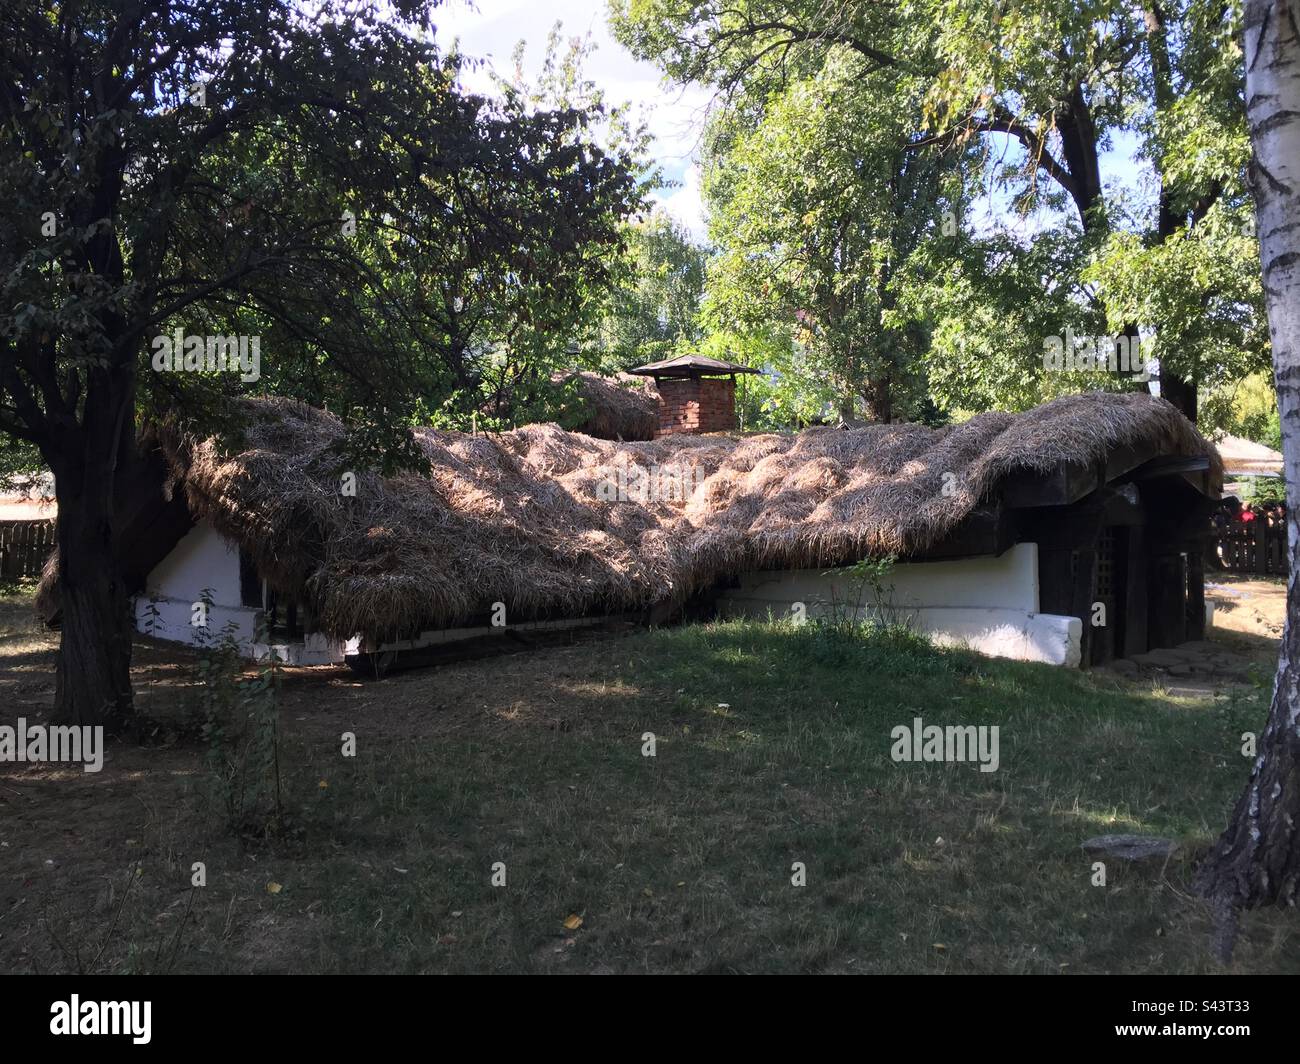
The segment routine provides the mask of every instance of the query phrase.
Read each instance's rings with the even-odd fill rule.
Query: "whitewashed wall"
[[[262,659],[271,653],[286,663],[304,665],[337,663],[343,660],[343,643],[319,634],[309,634],[301,641],[269,645],[256,642],[259,610],[242,606],[238,547],[219,534],[209,522],[198,522],[146,579],[146,591],[135,599],[136,629],[163,639],[196,645],[198,632],[192,624],[193,606],[202,599],[204,589],[210,589],[211,606],[208,612],[208,632],[214,642],[227,626],[246,657]]]
[[[879,602],[868,585],[860,587],[847,577],[815,569],[744,573],[737,588],[723,593],[719,609],[725,616],[789,617],[796,603],[802,603],[808,619],[889,619],[908,624],[944,645],[965,645],[989,655],[1075,667],[1079,665],[1083,619],[1039,613],[1038,551],[1035,543],[1021,543],[996,557],[986,556],[947,561],[899,563],[889,573]]]
[[[724,593],[718,605],[721,614],[753,617],[788,616],[794,603],[804,603],[808,618],[853,616],[864,621],[887,614],[946,645],[965,645],[989,655],[1075,667],[1079,666],[1082,619],[1040,613],[1037,544],[1019,544],[1000,556],[895,565],[888,578],[889,591],[880,602],[842,576],[829,576],[817,569],[743,574],[739,587]],[[341,663],[346,652],[357,652],[357,639],[346,644],[314,632],[298,642],[269,645],[256,643],[258,610],[240,605],[239,551],[207,522],[199,522],[149,575],[145,593],[136,598],[136,628],[160,638],[194,645],[196,632],[191,623],[193,604],[199,601],[205,588],[210,589],[209,631],[216,635],[228,624],[247,657],[260,658],[272,654],[291,665]],[[424,633],[408,643],[385,644],[383,649],[405,649],[501,631],[489,628]],[[539,623],[536,627],[591,623],[587,621]],[[157,615],[150,619],[151,602]]]

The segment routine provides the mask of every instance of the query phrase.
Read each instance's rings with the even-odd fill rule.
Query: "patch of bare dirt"
[[[1213,630],[1228,637],[1245,636],[1247,643],[1263,650],[1264,644],[1276,654],[1286,617],[1286,582],[1281,578],[1207,573],[1206,598],[1214,603]]]

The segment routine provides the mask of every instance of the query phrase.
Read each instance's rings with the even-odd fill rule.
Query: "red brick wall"
[[[664,378],[657,381],[659,396],[659,426],[657,436],[679,433],[699,433],[732,431],[736,428],[735,397],[735,380],[730,378],[705,378],[671,379]]]

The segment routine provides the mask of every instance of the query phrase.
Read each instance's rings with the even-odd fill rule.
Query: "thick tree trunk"
[[[132,717],[132,697],[130,680],[131,640],[130,601],[115,553],[111,518],[97,502],[98,491],[64,490],[59,480],[57,494],[61,641],[56,671],[56,716],[62,722],[81,725],[102,725],[119,732]]]
[[[1244,23],[1248,114],[1252,143],[1251,185],[1256,204],[1262,266],[1282,430],[1287,493],[1290,570],[1286,623],[1270,712],[1247,787],[1238,800],[1227,829],[1198,871],[1197,886],[1213,903],[1220,919],[1219,954],[1224,960],[1231,955],[1237,910],[1271,904],[1295,905],[1300,894],[1300,688],[1300,434],[1300,28],[1300,0],[1248,0]]]
[[[1159,373],[1160,397],[1167,400],[1195,424],[1198,417],[1198,399],[1196,385],[1162,365]]]
[[[867,420],[881,424],[889,424],[893,418],[892,397],[892,383],[889,377],[880,377],[867,381],[864,393]]]
[[[133,717],[130,666],[133,627],[123,553],[118,542],[123,518],[129,516],[125,502],[148,467],[136,449],[134,377],[130,363],[113,369],[94,368],[89,374],[82,423],[68,429],[47,456],[55,475],[57,505],[58,595],[61,620],[61,642],[56,670],[55,717],[64,723],[102,726],[119,733]]]

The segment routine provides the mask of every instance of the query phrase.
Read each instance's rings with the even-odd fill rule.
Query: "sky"
[[[607,26],[604,0],[474,0],[447,0],[435,13],[438,40],[444,49],[458,36],[463,54],[488,61],[498,74],[511,75],[513,50],[520,39],[526,42],[524,74],[534,78],[543,60],[548,33],[558,20],[564,38],[590,36],[595,48],[583,72],[600,87],[611,104],[627,102],[642,106],[654,140],[652,151],[666,178],[677,184],[654,194],[665,210],[687,228],[695,239],[704,241],[706,230],[700,194],[700,170],[694,158],[710,94],[704,88],[665,86],[656,66],[637,60],[612,37]],[[490,82],[487,72],[471,72],[463,79],[471,91],[487,91]]]
[[[524,77],[534,78],[540,68],[551,28],[559,21],[563,38],[590,36],[595,48],[583,72],[603,89],[609,104],[630,102],[641,108],[654,137],[652,153],[672,186],[658,191],[653,197],[702,244],[707,236],[697,152],[710,92],[704,87],[666,85],[655,65],[636,59],[614,39],[607,26],[605,0],[447,0],[435,13],[438,42],[445,49],[456,36],[465,55],[486,61],[499,74],[511,76],[513,51],[519,40],[525,40]],[[974,205],[973,230],[986,234],[994,229],[1007,229],[1026,239],[1054,223],[1045,211],[1021,219],[1009,212],[1007,198],[997,193]],[[1101,156],[1103,179],[1110,187],[1136,188],[1143,168],[1131,157],[1137,143],[1125,137]],[[492,85],[486,69],[468,72],[463,79],[470,91],[489,92]],[[1010,146],[1011,158],[1019,153],[1018,145]]]

